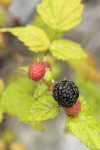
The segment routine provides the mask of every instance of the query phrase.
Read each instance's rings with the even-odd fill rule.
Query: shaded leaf
[[[5,47],[6,45],[5,38],[3,34],[4,33],[0,33],[0,47]],[[0,49],[0,50],[4,50],[2,49]]]
[[[6,22],[6,15],[3,9],[0,8],[0,27],[4,27]]]
[[[24,115],[26,111],[30,109],[33,103],[33,99],[32,95],[34,94],[32,94],[34,90],[34,87],[33,82],[26,77],[22,76],[20,76],[17,81],[14,81],[16,82],[10,84],[7,88],[2,95],[1,102],[1,103],[3,107],[5,112],[9,113],[9,114],[18,116],[20,118]]]
[[[97,82],[98,83],[99,82],[100,84],[100,72],[97,68],[97,65],[95,59],[94,60],[93,56],[91,56],[88,54],[86,55],[89,56],[85,59],[79,60],[74,60],[69,62],[71,66],[72,67],[77,70],[78,73],[81,74],[81,75],[85,80]],[[79,67],[79,65],[81,66],[83,67]]]
[[[14,140],[15,136],[15,135],[14,131],[6,129],[5,129],[2,134],[1,137],[6,143],[10,143]]]
[[[0,95],[2,93],[5,87],[4,83],[2,79],[0,79]]]

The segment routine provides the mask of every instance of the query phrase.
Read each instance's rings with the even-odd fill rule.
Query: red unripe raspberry
[[[44,65],[45,69],[50,69],[51,71],[51,66],[49,62],[45,61],[41,63]]]
[[[45,73],[45,69],[44,65],[40,62],[35,62],[37,63],[33,63],[33,64],[29,66],[28,73],[29,78],[35,81],[37,81],[41,79],[44,75]]]
[[[74,104],[74,105],[65,109],[65,113],[68,115],[72,116],[76,115],[80,112],[81,108],[81,104],[79,100]]]

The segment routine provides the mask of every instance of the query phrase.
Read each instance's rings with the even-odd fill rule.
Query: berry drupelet
[[[44,65],[45,69],[50,69],[51,71],[51,66],[49,62],[45,61],[41,63]]]
[[[77,102],[72,106],[65,109],[65,114],[70,116],[74,116],[78,114],[80,112],[81,108],[81,104],[79,100],[77,100]]]
[[[33,63],[33,64],[29,66],[28,73],[29,78],[35,81],[39,81],[41,78],[42,80],[42,78],[45,74],[45,69],[44,65],[40,62],[35,62],[37,63]]]
[[[60,106],[65,107],[69,107],[73,106],[76,102],[79,96],[79,92],[78,88],[74,83],[73,81],[63,80],[65,81],[61,81],[61,82],[55,84],[53,88],[53,96],[56,101],[57,101]]]

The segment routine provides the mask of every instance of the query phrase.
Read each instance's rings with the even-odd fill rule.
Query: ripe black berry
[[[53,96],[55,99],[59,104],[60,105],[63,107],[69,107],[73,106],[76,102],[78,97],[79,97],[79,92],[78,88],[74,83],[73,81],[69,81],[66,80],[62,81],[58,83],[55,84],[53,88]]]

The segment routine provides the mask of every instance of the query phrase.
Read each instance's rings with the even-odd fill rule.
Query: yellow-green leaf
[[[81,22],[82,18],[83,8],[84,8],[82,4],[81,5],[81,0],[43,0],[41,4],[38,4],[37,9],[38,12],[41,17],[47,25],[57,30],[62,31],[66,31],[71,29],[78,25]]]
[[[15,115],[20,118],[26,113],[26,111],[30,109],[32,105],[33,101],[32,92],[33,94],[34,89],[34,85],[32,81],[28,79],[28,77],[23,76],[19,76],[19,78],[17,80],[15,79],[14,83],[9,84],[9,85],[3,93],[2,96],[1,100],[1,104],[5,112],[6,112],[12,115]]]
[[[52,72],[50,71],[46,71],[44,78],[46,82],[48,82],[52,81]]]
[[[80,114],[82,115],[78,115],[77,117],[70,117],[66,119],[66,125],[69,130],[84,143],[90,148],[93,150],[100,150],[100,128],[98,124],[94,118],[85,114]]]
[[[28,70],[29,66],[24,66],[26,67],[21,67],[16,70],[18,71],[23,71],[28,72]]]
[[[0,30],[0,32],[10,32],[14,35],[18,37],[19,40],[23,42],[26,46],[28,46],[30,50],[36,52],[43,51],[47,49],[48,49],[50,42],[45,32],[40,28],[33,26],[29,25],[25,27],[6,28],[4,28]]]
[[[50,47],[50,52],[51,50],[52,55],[58,59],[65,60],[74,59],[78,59],[85,58],[87,56],[85,52],[80,45],[80,44],[74,42],[69,40],[57,40],[53,42]]]
[[[46,84],[44,82],[42,83],[35,89],[34,93],[34,97],[32,98],[37,99],[39,99],[37,98],[44,96],[42,95],[46,95],[44,94],[48,92],[48,88]]]
[[[78,99],[80,100],[81,104],[81,111],[78,113],[84,113],[84,112],[88,113],[89,111],[89,106],[86,101],[85,99],[84,101],[84,98],[81,94]]]
[[[43,29],[44,31],[45,29],[45,31],[48,36],[50,40],[57,39],[62,37],[62,32],[58,32],[58,30],[55,34],[55,29],[54,29],[50,27],[46,24],[45,23],[39,15],[36,15],[34,19],[33,17],[33,21],[32,24]]]
[[[60,109],[58,104],[53,98],[50,94],[44,94],[43,96],[39,97],[38,101],[34,102],[30,111],[29,110],[23,118],[22,121],[27,121],[25,122],[29,121],[27,122],[37,121],[48,120],[46,119],[54,118],[59,113]]]

